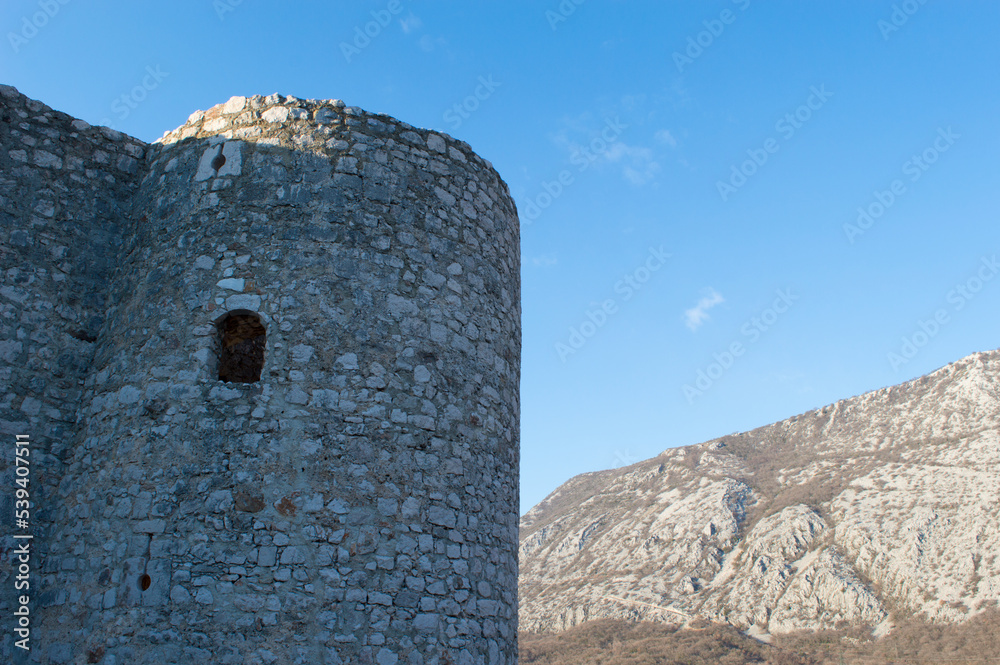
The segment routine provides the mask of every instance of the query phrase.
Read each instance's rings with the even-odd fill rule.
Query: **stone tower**
[[[54,396],[32,354],[48,347],[5,323],[0,350],[34,373],[12,381],[6,427],[34,432],[47,475],[40,483],[40,597],[34,611],[42,662],[151,663],[516,663],[520,307],[518,219],[508,190],[493,168],[462,142],[336,102],[277,96],[239,98],[191,116],[186,124],[150,146],[52,111],[7,89],[1,197],[41,190],[54,200],[52,215],[20,209],[37,280],[13,286],[29,293],[65,290],[52,280],[60,252],[81,256],[62,271],[93,293],[76,293],[64,316],[49,308],[36,317],[50,332],[49,346],[80,346],[62,392]],[[89,242],[59,251],[39,247],[48,229]],[[88,180],[98,158],[110,162],[114,178]],[[98,204],[70,195],[84,182],[99,189]],[[17,216],[2,232],[17,234]]]

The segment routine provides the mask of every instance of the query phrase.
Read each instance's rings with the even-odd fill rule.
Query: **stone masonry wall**
[[[7,617],[0,643],[0,662],[12,661],[12,617],[15,593],[11,562],[13,543],[14,436],[30,435],[30,491],[33,504],[30,519],[36,565],[44,549],[64,463],[79,442],[76,419],[86,376],[107,311],[107,285],[120,248],[128,201],[138,187],[146,144],[107,128],[97,128],[29,99],[10,86],[0,86],[0,385],[0,435],[5,443],[0,459],[0,509],[4,527],[0,550],[0,615]],[[39,610],[42,604],[33,601],[32,610]],[[31,589],[33,600],[41,598]],[[36,568],[32,579],[40,579]]]
[[[157,663],[516,663],[516,619],[520,314],[518,222],[514,205],[497,173],[462,142],[336,102],[274,96],[235,99],[193,117],[147,149],[140,188],[127,202],[128,218],[96,351],[87,375],[76,438],[55,503],[56,524],[43,580],[49,597],[37,630],[50,641],[40,662]],[[218,381],[219,323],[229,312],[256,313],[267,330],[265,360],[260,382],[243,384]]]

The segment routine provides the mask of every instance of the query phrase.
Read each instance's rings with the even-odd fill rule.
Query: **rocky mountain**
[[[756,635],[868,625],[881,635],[903,618],[920,617],[932,622],[960,622],[999,604],[1000,580],[1000,351],[974,354],[916,380],[849,399],[777,423],[692,446],[668,450],[657,457],[627,467],[577,476],[561,486],[522,518],[520,537],[520,628],[536,632],[562,630],[588,620],[604,618],[686,623],[699,619],[728,623]]]

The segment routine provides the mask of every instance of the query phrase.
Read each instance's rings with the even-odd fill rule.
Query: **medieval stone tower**
[[[153,145],[70,118],[5,87],[0,89],[0,225],[4,266],[0,305],[4,441],[30,434],[33,450],[32,653],[21,653],[4,629],[3,655],[16,662],[132,664],[217,663],[485,664],[516,662],[516,619],[520,309],[518,219],[509,192],[493,168],[460,141],[340,103],[278,96],[238,98],[193,116]],[[4,452],[4,520],[8,519],[13,474]],[[10,578],[1,580],[4,617],[16,603]]]

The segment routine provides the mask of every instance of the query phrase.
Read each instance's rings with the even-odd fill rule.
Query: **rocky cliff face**
[[[527,631],[561,630],[590,619],[605,618],[683,622],[695,617],[726,622],[756,634],[868,624],[880,633],[890,629],[893,618],[918,613],[935,622],[958,622],[998,603],[1000,584],[1000,351],[975,354],[913,381],[856,397],[771,425],[688,447],[668,450],[656,458],[619,469],[581,475],[565,483],[522,518],[520,541],[520,626]]]

